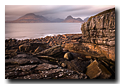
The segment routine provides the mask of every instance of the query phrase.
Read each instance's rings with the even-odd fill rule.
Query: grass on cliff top
[[[111,8],[113,9],[109,9],[99,13],[94,16],[92,16],[87,20],[89,21],[94,17],[107,13],[114,11],[115,11],[115,8]]]

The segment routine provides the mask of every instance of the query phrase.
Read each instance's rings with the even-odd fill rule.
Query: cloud
[[[24,15],[28,13],[35,13],[37,15],[42,15],[47,17],[58,18],[63,18],[63,19],[69,15],[72,15],[74,17],[86,17],[94,15],[102,11],[115,7],[114,5],[6,5],[5,8],[5,16],[6,20],[11,19],[11,20],[16,18],[20,18],[19,17]]]

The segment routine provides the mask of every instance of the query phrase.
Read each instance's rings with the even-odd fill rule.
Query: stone
[[[64,59],[71,60],[73,59],[73,55],[69,52],[67,52],[66,54],[65,52]]]
[[[110,78],[112,74],[111,74],[109,70],[108,72],[108,70],[105,66],[100,63],[98,63],[95,59],[91,64],[87,66],[87,68],[86,75],[90,77],[90,79],[96,79],[94,78],[102,79],[106,79]]]
[[[41,48],[40,46],[36,48],[34,52],[35,53],[37,53],[43,50],[43,48]]]
[[[87,68],[86,75],[90,77],[90,79],[97,78],[102,72],[100,68],[98,67],[98,63],[95,59],[91,64],[87,66]]]
[[[61,65],[64,69],[67,65],[65,63],[62,63]]]
[[[50,48],[44,50],[36,54],[39,55],[45,55],[52,56],[56,56],[62,53],[63,50],[61,46],[59,45],[55,45],[57,46],[54,46]]]

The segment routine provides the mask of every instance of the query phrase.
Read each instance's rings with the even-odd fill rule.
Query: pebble
[[[59,74],[59,77],[63,76],[63,74]]]
[[[43,76],[46,77],[47,77],[47,75]]]

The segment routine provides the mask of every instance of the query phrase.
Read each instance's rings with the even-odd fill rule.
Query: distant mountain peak
[[[42,16],[36,15],[33,13],[27,13],[29,14],[25,14],[25,15],[21,17],[16,20],[12,21],[8,21],[10,22],[15,23],[34,23],[45,22],[49,22],[49,20]]]
[[[65,22],[66,22],[70,23],[68,22],[72,23],[76,23],[77,21],[77,23],[82,22],[84,21],[80,18],[74,18],[70,15],[68,16],[67,17],[64,21]]]
[[[68,15],[66,19],[73,19],[73,18],[70,14],[69,17]]]
[[[27,13],[29,14],[25,14],[28,15],[36,15],[33,13]]]

